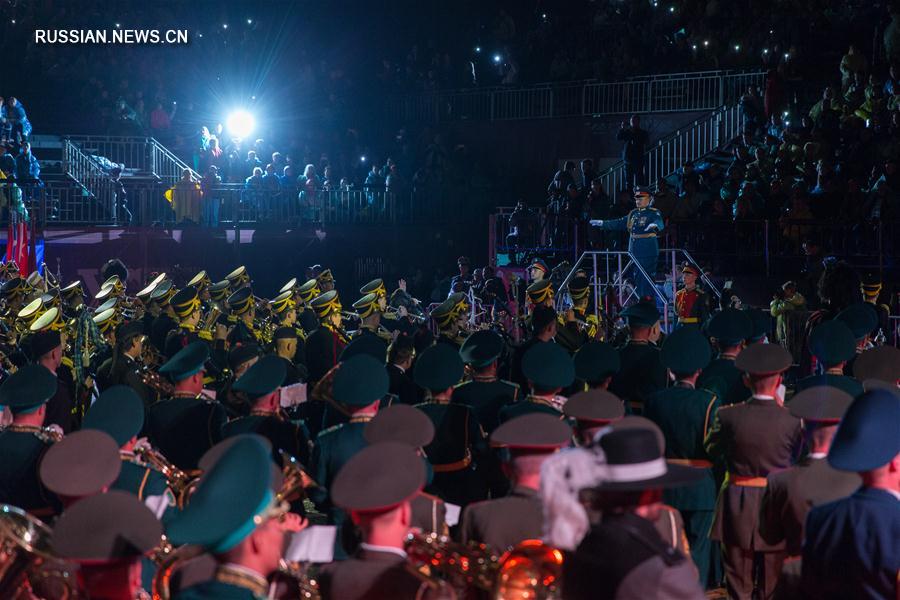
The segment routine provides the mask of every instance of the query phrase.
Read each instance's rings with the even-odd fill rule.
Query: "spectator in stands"
[[[569,185],[575,185],[575,161],[567,160],[564,164],[563,168],[557,171],[554,176],[547,189],[548,194],[551,198],[562,199],[566,194]]]
[[[866,59],[862,54],[858,52],[854,45],[850,45],[847,52],[842,58],[840,64],[840,69],[842,80],[842,90],[846,91],[856,75],[864,75],[867,69],[867,63]]]
[[[750,86],[740,99],[739,104],[741,112],[745,120],[745,128],[754,133],[763,125],[764,119],[764,109],[762,101],[756,91],[755,86]]]
[[[115,200],[116,220],[119,225],[127,226],[132,222],[133,216],[128,207],[127,202],[127,194],[124,185],[121,180],[122,170],[121,166],[116,166],[110,172],[110,180],[112,182]]]
[[[284,192],[287,198],[295,198],[298,192],[297,179],[294,173],[293,166],[287,163],[282,170],[282,175],[280,178],[280,184],[282,192]]]
[[[278,173],[283,172],[283,167],[287,164],[285,158],[281,152],[273,152],[271,158],[271,163],[274,167],[277,174]]]
[[[14,97],[9,97],[1,108],[0,118],[4,119],[9,124],[10,130],[10,140],[17,143],[26,141],[30,138],[32,131],[32,126],[28,118],[23,105]]]
[[[251,176],[247,177],[245,181],[245,188],[249,190],[258,190],[262,189],[263,168],[259,167],[255,167],[252,172]]]
[[[726,179],[720,190],[720,197],[724,202],[726,206],[730,211],[735,204],[740,191],[741,184],[745,170],[742,165],[734,164],[726,171]]]
[[[669,187],[668,182],[665,178],[660,178],[657,182],[657,190],[653,195],[653,207],[660,211],[665,221],[673,217],[678,199],[673,190]]]
[[[646,180],[645,169],[645,152],[649,139],[648,132],[640,128],[640,119],[638,115],[632,115],[627,126],[624,120],[617,135],[617,140],[625,142],[622,152],[622,157],[625,163],[625,177],[626,185],[630,188],[645,184]]]
[[[275,172],[275,164],[270,163],[265,166],[265,173],[262,177],[261,182],[261,188],[267,192],[278,192],[281,188],[281,182]]]
[[[202,225],[206,227],[218,227],[220,207],[221,200],[219,196],[216,192],[215,188],[221,184],[222,180],[218,173],[218,169],[213,165],[211,165],[201,180],[202,200]]]
[[[585,198],[585,209],[589,220],[604,219],[608,218],[608,214],[610,209],[610,199],[603,187],[602,179],[595,177],[591,182],[589,190]]]
[[[377,163],[374,160],[372,166],[364,182],[364,188],[366,191],[367,202],[370,206],[374,204],[377,196],[385,190],[385,180],[381,177]]]
[[[758,217],[761,201],[753,184],[748,181],[744,181],[741,186],[734,208],[734,221],[747,220],[751,220]]]
[[[31,152],[31,143],[25,142],[21,144],[21,149],[15,160],[16,168],[16,177],[18,182],[40,182],[40,165],[37,159]]]
[[[304,172],[300,177],[298,181],[301,192],[301,199],[308,204],[310,204],[314,201],[316,190],[320,188],[320,181],[315,171],[315,167],[312,163],[305,166]]]
[[[11,154],[8,151],[7,145],[0,140],[0,170],[4,175],[5,178],[10,178],[15,177],[16,171],[16,164],[15,157]]]
[[[400,174],[396,164],[392,164],[391,169],[385,181],[386,192],[398,196],[402,195],[406,188],[406,183]]]
[[[700,192],[697,179],[693,177],[688,177],[684,183],[684,190],[679,196],[672,213],[672,218],[676,220],[688,220],[697,217],[704,202],[703,194]]]
[[[596,177],[596,173],[592,159],[583,159],[580,164],[581,170],[581,180],[579,188],[583,193],[587,193],[591,189],[592,183]]]
[[[896,95],[900,95],[900,76],[900,68],[895,64],[891,64],[889,70],[889,75],[883,86],[883,92],[886,97],[890,97]]]
[[[244,167],[243,172],[247,178],[253,175],[255,168],[259,167],[261,170],[263,166],[261,162],[257,157],[256,151],[252,150],[248,151],[246,160],[244,162]]]
[[[171,109],[167,111],[164,107],[162,102],[157,102],[154,109],[150,115],[150,127],[153,134],[157,136],[164,137],[168,136],[177,108],[177,103],[173,102],[171,105]]]
[[[835,97],[834,87],[828,85],[823,91],[822,99],[813,105],[808,114],[814,125],[821,126],[823,121],[827,123],[828,119],[835,118],[831,113],[836,113],[840,115],[843,106],[841,101]]]
[[[338,181],[335,179],[332,167],[328,164],[324,169],[323,173],[322,182],[322,189],[329,191],[335,191],[338,187]]]

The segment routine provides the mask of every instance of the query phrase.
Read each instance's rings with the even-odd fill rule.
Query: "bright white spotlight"
[[[232,112],[228,115],[226,122],[226,126],[230,135],[234,137],[243,139],[249,136],[252,132],[255,126],[255,120],[252,114],[244,110],[240,109]]]
[[[502,58],[499,54],[495,54],[493,57],[493,59],[494,63],[498,64],[501,62]]]

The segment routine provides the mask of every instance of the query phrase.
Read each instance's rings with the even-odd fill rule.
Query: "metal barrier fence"
[[[704,118],[696,120],[688,127],[679,129],[661,138],[644,155],[644,180],[654,185],[660,179],[672,174],[686,162],[696,160],[716,150],[721,149],[741,133],[744,119],[739,107],[735,106],[720,108]],[[624,161],[619,161],[600,174],[604,190],[613,195],[619,191],[631,187],[630,182],[626,182],[626,165]]]
[[[62,163],[64,173],[68,174],[81,188],[81,195],[90,198],[98,209],[111,215],[111,219],[115,219],[115,198],[114,185],[107,173],[101,169],[93,158],[85,153],[68,139],[64,139]],[[59,194],[71,195],[74,190],[69,186],[64,184],[59,186]]]
[[[183,171],[188,170],[195,179],[199,180],[200,176],[186,163],[166,148],[154,138],[147,138],[147,145],[149,153],[149,171],[157,177],[164,183],[174,185],[177,181],[181,179]]]
[[[749,86],[764,86],[766,72],[707,71],[701,72],[659,75],[632,78],[624,81],[604,83],[591,80],[560,83],[548,83],[516,88],[498,87],[440,91],[397,96],[388,100],[388,112],[406,122],[442,122],[460,120],[508,120],[590,116],[636,113],[703,111],[736,103]]]
[[[148,142],[151,138],[131,136],[100,136],[70,135],[65,138],[76,145],[85,154],[104,157],[115,163],[124,164],[126,168],[135,169],[146,172],[152,172]]]

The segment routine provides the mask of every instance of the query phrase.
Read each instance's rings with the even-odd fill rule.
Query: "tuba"
[[[539,540],[524,540],[500,558],[500,565],[496,573],[492,594],[494,600],[532,599],[537,600],[558,600],[562,598],[561,586],[563,555],[560,550],[547,545]]]
[[[301,464],[292,456],[282,450],[281,453],[283,468],[282,472],[283,478],[282,484],[276,495],[276,502],[291,502],[305,498],[307,494],[306,490],[317,485],[310,475],[306,472]]]
[[[163,540],[158,548],[159,552],[155,554],[157,565],[157,570],[152,582],[152,600],[171,600],[171,584],[173,575],[183,563],[198,557],[205,552],[202,546],[188,545],[173,549],[164,550],[168,540]]]
[[[309,564],[289,561],[281,559],[278,570],[271,576],[270,593],[270,598],[298,600],[322,600],[318,582],[315,577],[315,573]]]
[[[50,542],[51,530],[45,523],[16,507],[4,504],[0,508],[0,598],[18,598],[20,593],[24,592],[23,597],[34,597],[28,593],[32,591],[35,597],[66,600],[79,598],[75,566],[56,557],[51,553]]]
[[[149,447],[143,446],[139,446],[134,448],[134,455],[150,467],[160,472],[165,478],[169,487],[177,499],[179,509],[184,508],[188,496],[187,492],[191,487],[191,483],[197,478],[178,468],[164,457],[159,451]]]
[[[492,591],[500,563],[496,555],[484,544],[463,544],[451,541],[449,537],[436,534],[409,533],[404,547],[419,572],[429,577],[447,581],[451,587],[459,591],[474,589],[485,591]]]

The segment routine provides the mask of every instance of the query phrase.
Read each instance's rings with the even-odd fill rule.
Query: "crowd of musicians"
[[[346,311],[330,270],[316,265],[302,281],[294,277],[267,300],[256,295],[249,270],[240,266],[218,282],[203,270],[187,282],[157,272],[135,286],[125,265],[114,258],[101,268],[92,299],[84,282],[20,274],[13,262],[2,266],[2,381],[0,385],[0,596],[5,598],[182,599],[336,598],[700,598],[721,587],[730,598],[896,598],[900,592],[900,349],[875,343],[881,326],[877,291],[869,284],[847,292],[855,300],[839,311],[819,311],[809,321],[803,359],[776,342],[766,313],[720,306],[699,286],[700,269],[684,265],[684,287],[675,298],[677,324],[666,333],[659,307],[647,297],[622,309],[620,331],[606,318],[587,273],[575,272],[560,290],[543,260],[532,263],[521,315],[509,315],[509,303],[481,300],[461,277],[446,300],[429,308],[378,278],[361,287]],[[302,539],[313,545],[312,558],[289,557],[288,545]],[[310,535],[321,525],[333,526],[331,538]]]

